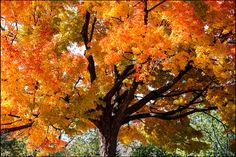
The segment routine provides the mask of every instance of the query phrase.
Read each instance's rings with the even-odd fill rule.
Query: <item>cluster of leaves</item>
[[[147,138],[153,143],[157,145],[163,146],[166,150],[173,151],[177,148],[189,152],[187,153],[196,152],[194,153],[201,151],[199,150],[207,149],[207,144],[204,142],[196,140],[202,138],[203,136],[201,132],[202,131],[197,131],[191,127],[190,126],[188,122],[185,122],[186,118],[185,120],[175,121],[160,121],[157,123],[153,120],[149,121],[148,125],[145,125],[145,128],[144,128],[147,133]],[[156,127],[151,127],[154,125]]]

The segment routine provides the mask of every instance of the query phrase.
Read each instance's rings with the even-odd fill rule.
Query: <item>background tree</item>
[[[27,136],[29,140],[29,146],[33,149],[40,149],[42,154],[62,149],[66,143],[61,140],[61,132],[70,135],[79,134],[91,128],[98,128],[100,141],[100,156],[115,156],[118,138],[125,143],[137,139],[143,142],[150,141],[162,146],[169,151],[178,148],[192,152],[205,148],[207,144],[193,139],[202,137],[201,133],[190,126],[190,120],[187,116],[193,113],[217,110],[223,122],[228,126],[227,133],[235,132],[235,44],[235,6],[234,1],[150,1],[145,0],[141,1],[81,1],[77,2],[29,1],[1,1],[1,101],[1,130],[9,132],[14,136]],[[85,46],[85,52],[71,49]]]
[[[89,130],[83,134],[72,139],[72,141],[67,145],[65,150],[61,151],[63,152],[52,153],[51,156],[82,156],[95,157],[95,156],[99,157],[99,142],[97,130],[93,129],[91,130]]]
[[[209,113],[196,113],[192,115],[191,114],[192,123],[193,127],[197,129],[202,131],[204,136],[202,140],[203,140],[209,144],[209,148],[206,150],[201,151],[199,155],[204,156],[235,156],[233,152],[232,153],[233,149],[230,148],[230,140],[234,139],[235,138],[235,134],[227,134],[227,126],[221,121],[219,115],[215,112],[213,111]]]
[[[163,149],[156,146],[152,144],[147,145],[133,146],[132,145],[132,150],[130,156],[135,157],[148,157],[161,156],[170,157],[174,156],[178,157],[178,155],[169,153],[164,150]]]
[[[32,151],[28,151],[26,147],[26,143],[24,139],[24,141],[20,141],[16,139],[10,139],[8,138],[6,133],[1,133],[1,146],[0,144],[1,155],[2,157],[6,157],[23,156],[35,156],[36,153]]]

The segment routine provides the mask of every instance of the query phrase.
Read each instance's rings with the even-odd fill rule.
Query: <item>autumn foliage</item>
[[[195,151],[204,148],[206,144],[193,139],[201,138],[201,133],[190,126],[190,120],[187,116],[196,112],[206,112],[216,109],[222,120],[228,127],[227,133],[235,133],[235,6],[234,1],[210,1],[206,0],[198,1],[150,1],[145,0],[141,1],[81,1],[77,2],[31,1],[1,1],[1,131],[6,131],[15,137],[29,137],[29,148],[40,150],[44,152],[52,152],[62,149],[66,143],[60,139],[62,133],[72,136],[83,132],[91,128],[97,127],[100,132],[101,149],[100,154],[104,156],[112,156],[117,144],[108,145],[107,141],[116,141],[117,137],[124,143],[128,143],[135,139],[145,142],[149,141],[170,150],[178,148],[189,151]],[[84,46],[86,51],[82,52]]]

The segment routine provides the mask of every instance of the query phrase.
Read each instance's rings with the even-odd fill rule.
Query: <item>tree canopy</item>
[[[171,1],[167,0],[157,1],[81,1],[1,1],[1,130],[10,133],[14,137],[29,137],[29,148],[40,150],[44,152],[51,152],[62,149],[66,143],[61,138],[62,132],[71,136],[78,134],[95,127],[99,129],[101,156],[114,156],[117,138],[123,142],[128,143],[135,139],[145,142],[151,141],[169,150],[177,148],[190,151],[194,151],[204,148],[205,144],[194,139],[202,136],[201,132],[191,127],[188,115],[197,112],[207,112],[215,109],[227,127],[226,133],[235,133],[235,5],[233,0],[223,1]]]

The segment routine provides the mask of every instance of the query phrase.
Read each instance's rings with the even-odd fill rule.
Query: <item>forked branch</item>
[[[123,80],[129,76],[130,75],[134,73],[134,69],[133,71],[134,65],[128,65],[122,73],[123,74],[120,74],[119,78],[112,88],[111,89],[106,95],[104,98],[105,102],[106,101],[109,105],[111,101],[111,99],[119,89],[122,84]]]
[[[148,16],[149,12],[153,10],[159,6],[167,0],[163,0],[149,9],[148,10],[148,5],[147,0],[143,0],[144,6],[144,14],[145,12],[144,17],[144,24],[147,25],[148,23]]]
[[[96,20],[96,15],[92,24],[91,34],[90,35],[90,40],[88,37],[88,31],[90,18],[90,14],[87,10],[85,18],[85,22],[82,28],[81,34],[84,40],[84,44],[87,51],[89,49],[88,44],[88,43],[92,41],[92,37],[94,32]],[[88,62],[89,62],[88,66],[88,70],[90,74],[90,80],[92,84],[93,82],[96,78],[95,63],[92,55],[89,55],[87,58]]]
[[[165,85],[156,90],[152,91],[149,93],[136,103],[130,107],[126,110],[126,114],[129,115],[139,110],[140,109],[147,103],[151,100],[154,100],[160,97],[161,97],[161,95],[167,91],[177,83],[192,67],[190,64],[192,63],[190,61],[185,68],[185,70],[183,70],[171,81]]]

